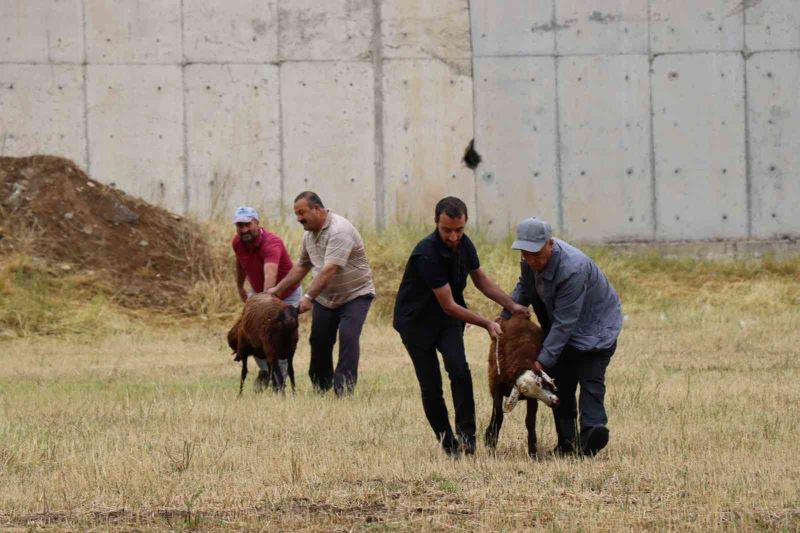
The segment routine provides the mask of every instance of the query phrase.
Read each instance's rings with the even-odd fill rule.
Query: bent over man
[[[291,259],[281,238],[260,226],[258,213],[253,207],[241,206],[235,212],[233,220],[237,234],[233,237],[232,245],[236,258],[236,283],[240,298],[244,302],[253,294],[246,291],[244,281],[248,281],[253,292],[260,293],[270,289],[283,280],[293,266]],[[298,305],[302,291],[298,283],[286,285],[277,295],[285,302],[292,305]],[[270,374],[268,365],[265,360],[255,358],[259,368],[259,373],[255,383],[256,388],[260,389],[268,384]],[[288,364],[286,360],[279,360],[279,366],[285,382],[288,373]]]
[[[268,292],[278,294],[300,281],[313,269],[313,280],[300,300],[298,308],[300,313],[313,309],[310,338],[311,352],[309,375],[312,383],[318,391],[324,392],[333,387],[337,396],[353,393],[357,380],[361,331],[375,293],[371,271],[366,255],[363,240],[354,226],[345,218],[326,209],[316,192],[306,191],[296,197],[294,207],[296,218],[305,230],[300,257],[296,265],[279,284]],[[338,331],[339,339],[339,358],[334,371],[332,354]]]
[[[562,454],[580,453],[594,455],[607,445],[609,438],[608,421],[604,405],[606,369],[615,350],[622,325],[621,305],[618,295],[599,267],[581,251],[561,240],[553,238],[550,225],[542,220],[530,217],[519,224],[512,248],[521,252],[521,274],[512,295],[513,301],[524,306],[532,305],[545,334],[543,345],[533,369],[539,374],[544,368],[555,380],[559,391],[560,404],[554,410],[558,443],[555,452]],[[576,407],[576,391],[580,384],[579,410]],[[580,434],[576,428],[577,414],[580,413]],[[511,315],[504,310],[501,316],[506,318]]]
[[[465,322],[484,327],[493,338],[501,334],[500,325],[467,309],[463,294],[469,276],[475,285],[484,295],[501,305],[510,312],[529,314],[527,308],[517,304],[482,270],[476,249],[464,232],[468,217],[467,208],[463,201],[454,197],[446,197],[439,201],[435,208],[436,229],[416,245],[408,260],[395,302],[393,326],[398,331],[411,358],[420,387],[424,411],[429,423],[445,452],[454,458],[462,450],[469,455],[475,452],[475,412],[472,379],[466,356],[463,338]],[[455,435],[451,426],[443,396],[441,372],[436,354],[437,350],[441,353],[450,382],[455,412]]]

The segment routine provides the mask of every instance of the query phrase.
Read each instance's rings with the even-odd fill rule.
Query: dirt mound
[[[119,301],[129,306],[182,307],[186,294],[208,263],[210,255],[204,236],[197,226],[190,221],[91,179],[70,160],[49,156],[32,156],[23,158],[0,157],[0,253],[7,253],[19,247],[20,236],[25,235],[34,242],[29,248],[33,254],[51,262],[58,262],[65,271],[75,268],[93,271],[111,284]]]

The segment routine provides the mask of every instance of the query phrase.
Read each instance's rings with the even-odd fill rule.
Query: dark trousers
[[[576,445],[576,423],[579,412],[581,434],[595,426],[606,426],[608,421],[604,405],[606,369],[616,349],[616,341],[610,348],[590,351],[580,351],[569,346],[565,348],[559,357],[556,365],[548,373],[556,381],[560,403],[554,410],[555,422],[559,446],[567,449]],[[580,384],[580,401],[576,404],[576,392]]]
[[[447,408],[443,396],[441,372],[436,352],[440,351],[449,378],[455,413],[455,424],[456,432],[463,442],[474,448],[476,426],[475,421],[475,409],[471,374],[466,358],[463,337],[463,325],[452,325],[440,330],[414,334],[401,334],[402,340],[411,358],[420,387],[423,406],[426,417],[437,438],[447,451],[455,451],[458,446],[449,421]]]
[[[360,337],[363,325],[373,299],[373,295],[366,295],[354,299],[338,308],[332,309],[315,302],[312,311],[312,324],[310,336],[311,355],[309,370],[309,376],[314,388],[323,393],[333,387],[337,396],[352,393],[357,381],[358,364],[360,355]],[[339,337],[339,356],[335,371],[333,367],[333,348],[336,342],[337,332]]]

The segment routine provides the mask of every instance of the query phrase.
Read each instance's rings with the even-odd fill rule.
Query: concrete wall
[[[208,0],[0,0],[0,154],[54,153],[74,159],[94,177],[170,209],[203,217],[226,215],[238,204],[254,204],[270,217],[291,216],[291,201],[300,190],[315,189],[331,208],[367,226],[431,219],[434,201],[448,193],[462,197],[471,209],[471,219],[494,235],[504,235],[523,217],[536,215],[549,219],[561,235],[588,241],[800,236],[800,218],[794,208],[800,201],[800,0],[600,0],[596,2],[541,0],[327,0],[229,0],[225,3]],[[473,172],[460,160],[470,139],[484,160]]]

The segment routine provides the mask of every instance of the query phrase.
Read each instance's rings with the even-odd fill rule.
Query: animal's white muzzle
[[[518,402],[521,394],[528,398],[535,399],[541,401],[550,407],[554,407],[558,405],[559,401],[558,397],[554,394],[557,390],[553,379],[543,372],[541,376],[537,375],[532,370],[527,370],[517,378],[516,382],[508,398],[504,401],[503,410],[506,412],[511,412]]]

